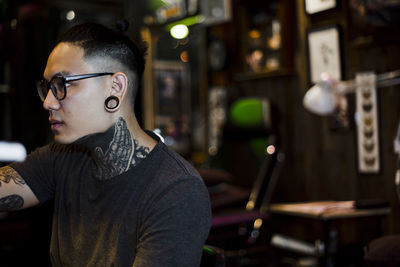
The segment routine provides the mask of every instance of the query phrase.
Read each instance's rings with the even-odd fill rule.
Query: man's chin
[[[67,138],[67,137],[56,134],[54,136],[54,140],[56,143],[63,144],[70,144],[77,140],[79,138],[70,138],[72,137]]]

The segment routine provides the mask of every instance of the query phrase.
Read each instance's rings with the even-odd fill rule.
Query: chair
[[[218,155],[213,159],[217,166],[223,170],[213,168],[199,171],[209,188],[213,212],[212,228],[207,243],[229,250],[243,249],[255,243],[259,236],[263,222],[269,218],[268,207],[284,161],[284,154],[281,150],[279,137],[272,112],[273,108],[268,100],[264,98],[243,98],[234,102],[229,111],[229,120],[223,130],[222,140]],[[248,159],[244,164],[237,164],[237,158]],[[244,170],[244,174],[238,179],[240,170]],[[251,174],[253,170],[253,174],[245,176],[247,172]]]
[[[387,235],[382,237],[372,240],[368,245],[364,256],[365,266],[370,267],[391,267],[400,266],[400,235]]]

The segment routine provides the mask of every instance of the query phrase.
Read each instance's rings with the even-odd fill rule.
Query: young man
[[[154,135],[141,129],[135,117],[133,105],[144,68],[143,55],[134,43],[122,34],[97,24],[84,24],[73,27],[63,35],[48,58],[43,80],[38,83],[38,90],[43,102],[43,107],[50,112],[49,121],[56,141],[31,153],[23,163],[15,163],[0,169],[0,210],[6,210],[27,208],[50,200],[54,201],[53,227],[50,252],[52,264],[56,266],[185,266],[192,267],[200,264],[203,245],[208,235],[211,219],[208,193],[200,177],[194,168],[178,155],[170,150]]]

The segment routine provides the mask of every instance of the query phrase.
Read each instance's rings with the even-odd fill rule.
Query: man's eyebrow
[[[71,72],[67,71],[61,71],[59,72],[58,72],[54,74],[53,75],[50,79],[50,80],[57,76],[66,76],[71,75]],[[44,76],[43,79],[47,80]]]

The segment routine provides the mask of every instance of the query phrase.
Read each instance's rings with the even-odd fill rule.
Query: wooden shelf
[[[283,68],[284,69],[270,70],[255,72],[250,71],[248,72],[243,72],[235,74],[235,81],[248,81],[257,79],[270,78],[287,76],[291,76],[295,75],[295,71],[293,69]]]
[[[264,2],[260,1],[242,1],[238,0],[235,9],[235,26],[239,31],[236,37],[238,45],[237,48],[239,59],[238,65],[240,73],[236,74],[234,78],[237,81],[293,75],[293,71],[289,70],[293,68],[293,33],[292,28],[294,24],[293,19],[293,8],[288,0],[276,0]],[[261,68],[265,67],[265,71]]]

